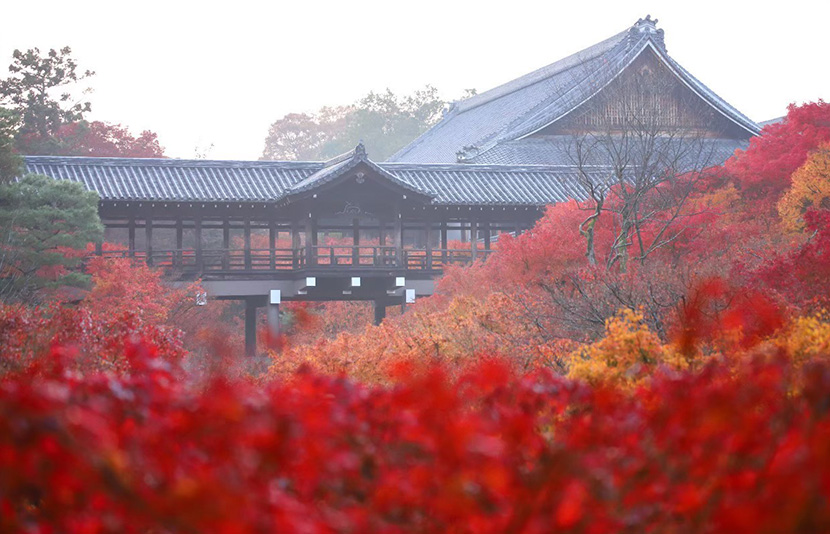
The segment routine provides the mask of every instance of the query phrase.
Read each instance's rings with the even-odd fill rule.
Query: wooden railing
[[[416,271],[427,271],[440,270],[451,265],[462,265],[472,263],[474,254],[468,249],[416,249],[406,248],[399,251],[395,246],[363,246],[317,245],[312,247],[263,249],[209,249],[153,250],[149,255],[146,251],[106,250],[100,253],[106,257],[130,257],[152,266],[191,272],[213,273],[218,272],[248,272],[283,271],[307,268],[400,268]],[[492,251],[486,250],[476,250],[476,258],[484,258]]]

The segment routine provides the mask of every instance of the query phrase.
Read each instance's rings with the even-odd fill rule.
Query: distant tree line
[[[10,76],[0,79],[0,179],[9,180],[20,172],[20,155],[100,156],[105,157],[163,157],[164,153],[154,132],[144,131],[136,137],[124,126],[98,121],[89,121],[84,117],[92,110],[92,104],[85,98],[90,89],[79,89],[79,85],[96,73],[90,70],[80,70],[68,46],[59,50],[51,49],[43,54],[37,47],[26,51],[14,50],[8,70]]]
[[[273,123],[266,138],[262,158],[266,160],[325,160],[352,149],[358,142],[363,141],[374,160],[385,160],[439,121],[448,102],[440,97],[436,88],[430,85],[406,95],[398,95],[389,90],[378,93],[372,92],[350,105],[321,108],[317,113],[290,113]],[[476,90],[467,89],[463,97],[474,95]]]

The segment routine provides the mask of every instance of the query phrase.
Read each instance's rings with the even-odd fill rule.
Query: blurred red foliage
[[[543,372],[518,377],[497,360],[487,360],[453,380],[439,368],[409,373],[394,388],[370,387],[344,379],[302,372],[291,381],[262,384],[220,375],[198,382],[190,381],[175,362],[161,356],[155,343],[139,340],[127,343],[123,372],[71,373],[72,353],[56,345],[38,368],[7,374],[0,382],[0,532],[130,532],[407,532],[534,533],[677,532],[816,533],[830,530],[830,362],[815,362],[797,371],[785,359],[747,360],[735,367],[712,363],[696,374],[661,371],[631,394],[607,385],[591,387]]]

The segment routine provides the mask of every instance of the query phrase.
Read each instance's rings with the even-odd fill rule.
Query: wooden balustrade
[[[254,273],[258,272],[296,270],[310,267],[325,268],[401,268],[413,271],[429,271],[440,270],[451,265],[463,265],[471,263],[474,259],[471,249],[419,249],[405,248],[402,252],[403,256],[399,260],[397,248],[393,246],[364,246],[317,245],[309,247],[262,249],[201,249],[200,254],[191,249],[152,250],[149,255],[143,250],[102,250],[99,255],[106,257],[129,257],[155,267],[191,272],[210,273],[243,272]],[[477,258],[485,258],[491,250],[477,250]],[[313,257],[307,257],[309,249]]]

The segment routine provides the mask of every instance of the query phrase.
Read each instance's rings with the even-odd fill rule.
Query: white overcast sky
[[[89,118],[126,125],[135,133],[146,128],[156,132],[169,157],[189,158],[212,144],[211,159],[255,159],[260,156],[269,125],[288,112],[314,111],[323,105],[348,104],[373,89],[409,92],[428,83],[437,87],[446,98],[457,98],[466,87],[482,91],[550,63],[619,32],[647,14],[659,19],[670,55],[721,96],[757,122],[783,115],[788,103],[830,98],[829,38],[830,1],[693,1],[679,2],[623,0],[611,1],[409,1],[222,1],[144,0],[140,2],[73,0],[5,1],[0,10],[0,77],[4,77],[13,49],[71,47],[81,66],[98,72],[91,80],[93,111]]]

